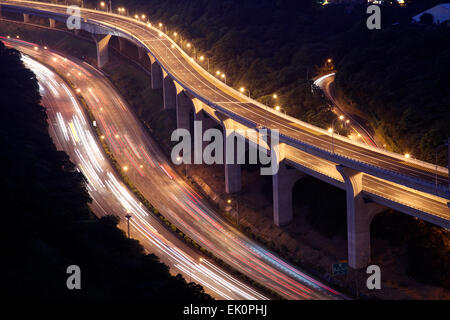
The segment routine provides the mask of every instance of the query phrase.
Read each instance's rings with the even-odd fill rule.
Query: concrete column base
[[[292,202],[293,200],[292,193],[294,184],[300,179],[307,175],[306,174],[294,169],[288,169],[284,161],[279,163],[278,173],[272,176],[273,194],[273,210],[274,224],[280,227],[289,224],[293,218],[293,206]]]
[[[222,121],[222,126],[225,133],[224,136],[224,157],[225,179],[225,189],[226,193],[230,194],[239,192],[242,188],[241,173],[241,165],[237,161],[237,145],[235,140],[232,146],[233,150],[228,150],[228,148],[231,148],[231,143],[229,147],[229,139],[234,138],[234,123],[232,119],[227,119]]]
[[[163,96],[164,110],[168,110],[175,109],[176,107],[177,91],[174,83],[171,77],[167,75],[164,77],[163,84]]]
[[[191,100],[186,94],[183,90],[177,94],[176,99],[176,108],[177,124],[177,128],[179,129],[183,128],[188,130],[191,131],[190,120],[190,114],[192,109],[193,111],[193,105]]]
[[[97,54],[97,64],[98,68],[102,68],[109,60],[108,44],[111,37],[111,35],[102,36],[102,37],[94,35],[91,36],[94,40],[96,44]]]
[[[362,181],[363,173],[357,171],[340,165],[335,168],[341,173],[344,180],[346,189],[347,209],[347,222],[348,244],[348,263],[351,268],[358,269],[366,267],[370,263],[371,257],[370,230],[370,225],[374,216],[384,210],[384,207],[376,203],[366,203],[363,198],[362,193]]]
[[[242,188],[241,175],[241,165],[239,164],[225,164],[225,189],[226,193],[230,194],[239,192]]]
[[[145,52],[143,48],[142,47],[138,47],[138,59],[141,60],[144,58],[145,54]]]
[[[153,89],[159,89],[163,88],[163,78],[164,80],[163,72],[161,66],[160,66],[152,55],[148,54],[149,57],[151,62],[151,85]]]
[[[126,40],[124,38],[118,37],[119,49],[120,52],[123,52],[125,49],[126,44]]]
[[[56,21],[55,20],[50,18],[49,21],[49,27],[51,28],[55,28]]]
[[[23,17],[24,23],[29,23],[30,18],[29,14],[23,14]]]
[[[194,120],[197,121],[201,121],[202,123],[202,138],[204,133],[204,132],[209,129],[216,127],[218,124],[214,119],[207,117],[203,111],[201,110],[198,112],[194,112]],[[202,149],[203,147],[203,149],[210,143],[207,141],[203,141]]]

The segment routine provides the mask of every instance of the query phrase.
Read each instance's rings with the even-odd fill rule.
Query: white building
[[[446,3],[444,4],[440,4],[433,7],[413,17],[412,19],[417,22],[420,22],[420,19],[423,14],[427,13],[433,16],[433,21],[435,24],[439,24],[450,20],[450,3]]]

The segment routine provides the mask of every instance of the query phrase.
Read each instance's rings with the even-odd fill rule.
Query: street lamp
[[[285,114],[286,115],[287,115],[286,112],[287,111],[283,109],[278,105],[274,107],[276,108],[275,109],[278,111],[280,111],[280,110],[284,112]]]
[[[111,0],[109,2],[109,9],[108,6],[104,1],[102,1],[100,3],[101,8],[105,8],[106,12],[112,12],[112,7]]]
[[[125,217],[127,220],[127,224],[128,238],[130,238],[130,226],[129,221],[130,223],[130,218],[132,217],[128,212],[127,215]]]
[[[334,124],[337,119],[342,120],[340,121],[344,120],[344,116],[342,115],[337,118],[333,119],[331,128],[327,130],[329,131],[327,132],[331,132],[332,140],[332,153],[334,153]]]
[[[206,57],[207,61],[207,70],[209,73],[210,69],[209,57]],[[202,55],[202,57],[201,55],[199,59],[201,59],[199,60],[203,62],[205,59],[206,58]]]
[[[187,177],[188,169],[186,161],[185,163],[185,171],[184,169],[185,173],[186,178]],[[181,162],[180,165],[183,161],[182,157],[178,156],[176,157],[177,161]]]
[[[191,53],[195,52],[195,49],[193,45],[189,42],[186,44],[186,46],[189,50],[190,48]]]
[[[233,209],[233,204],[237,205],[236,206],[237,226],[239,226],[239,214],[238,201],[233,202],[230,198],[229,200],[228,198],[227,203],[232,205],[231,206]]]
[[[243,92],[248,91],[248,93],[249,99],[251,97],[250,92],[250,90],[243,87],[239,87],[241,88],[239,89],[241,93],[245,93]]]

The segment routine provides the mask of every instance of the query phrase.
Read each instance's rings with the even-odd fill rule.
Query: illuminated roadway
[[[326,299],[345,298],[342,295],[290,265],[237,230],[215,213],[205,200],[187,185],[169,166],[167,160],[141,126],[122,99],[103,75],[85,63],[69,60],[41,47],[36,50],[31,45],[26,49],[22,46],[22,50],[51,66],[67,77],[80,91],[92,111],[107,142],[119,163],[129,168],[127,173],[141,193],[166,217],[197,242],[233,267],[249,277],[288,299]],[[87,121],[73,95],[60,78],[42,67],[37,67],[29,62],[42,84],[44,97],[43,104],[48,107],[52,135],[58,146],[68,152],[88,179],[90,193],[94,200],[94,209],[101,214],[114,213],[123,217],[128,211],[133,217],[130,222],[133,227],[132,236],[139,239],[165,262],[179,270],[189,279],[192,266],[192,280],[204,285],[208,292],[219,298],[246,299],[262,299],[261,295],[214,265],[204,257],[201,263],[199,253],[194,252],[164,228],[158,219],[149,214],[119,181],[100,150]],[[62,101],[56,101],[58,95]]]
[[[204,103],[223,114],[248,127],[262,126],[279,130],[281,141],[287,144],[286,151],[286,158],[289,163],[301,169],[311,169],[310,174],[323,177],[338,187],[343,187],[343,178],[335,169],[337,163],[365,173],[363,177],[363,192],[365,197],[385,205],[448,228],[450,219],[450,211],[447,204],[450,193],[448,189],[448,169],[439,166],[437,172],[437,187],[435,187],[435,177],[436,173],[434,165],[412,159],[380,149],[353,142],[335,134],[333,138],[328,132],[279,113],[248,98],[224,84],[209,74],[184,53],[173,41],[160,31],[137,20],[126,17],[99,11],[82,9],[82,17],[87,20],[86,24],[91,24],[117,35],[123,35],[137,43],[156,59],[163,69],[184,89]],[[2,3],[19,5],[24,8],[41,10],[48,15],[60,14],[60,18],[67,12],[65,7],[42,3],[21,1],[2,1]]]
[[[206,257],[189,247],[165,228],[160,220],[147,211],[127,188],[123,184],[115,173],[106,157],[102,154],[101,147],[84,113],[71,88],[54,72],[28,56],[23,56],[24,64],[36,74],[39,82],[42,99],[41,103],[46,109],[48,116],[49,130],[53,140],[59,150],[64,150],[88,180],[87,188],[93,200],[91,207],[98,216],[113,214],[121,217],[121,227],[126,231],[125,214],[133,215],[130,221],[130,232],[132,237],[139,240],[146,250],[155,254],[165,263],[171,267],[172,274],[182,273],[187,281],[194,281],[204,286],[206,292],[219,299],[265,299],[267,298],[213,263]],[[30,55],[47,60],[51,57],[57,57],[54,67],[60,68],[63,64],[68,68],[74,67],[85,76],[85,70],[69,60],[65,61],[58,55],[45,51],[47,57],[43,57],[42,52],[33,52],[33,47],[19,45],[15,42],[13,46]],[[116,99],[121,99],[113,90],[105,93]]]
[[[338,100],[335,96],[334,88],[331,87],[335,80],[335,73],[331,73],[320,77],[314,81],[314,84],[318,86],[324,92],[327,97],[334,105],[333,111],[339,116],[343,116],[345,117],[344,121],[348,120],[351,122],[348,124],[345,123],[345,126],[356,133],[356,136],[350,133],[349,139],[360,139],[363,143],[377,147],[377,145],[369,131],[360,123],[347,113],[344,110],[341,106]],[[335,123],[338,125],[340,123]]]

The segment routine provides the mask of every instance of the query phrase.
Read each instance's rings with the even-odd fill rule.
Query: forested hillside
[[[435,147],[446,142],[450,134],[450,27],[442,26],[402,24],[374,32],[355,30],[341,38],[341,50],[338,46],[338,71],[336,79],[337,88],[357,104],[357,108],[365,114],[373,127],[377,129],[391,147],[398,152],[410,152],[414,157],[435,163]],[[447,153],[445,148],[441,148],[439,156],[439,164],[446,165]],[[352,40],[352,46],[347,45],[348,39]]]

